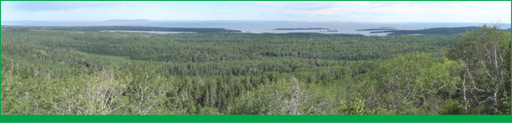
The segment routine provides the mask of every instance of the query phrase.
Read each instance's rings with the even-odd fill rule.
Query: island
[[[397,30],[397,28],[391,27],[382,27],[378,28],[374,28],[366,29],[361,29],[355,31],[384,31]]]
[[[273,29],[276,30],[329,30],[329,28],[275,28],[277,29]]]

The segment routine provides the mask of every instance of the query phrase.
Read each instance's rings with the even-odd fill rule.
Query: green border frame
[[[512,122],[512,115],[143,115],[145,116],[137,115],[0,115],[0,123],[3,122]],[[380,1],[378,0],[173,0],[176,1]],[[143,0],[49,0],[52,1],[145,1]],[[1,1],[44,1],[42,0],[0,0]],[[483,1],[481,0],[448,0],[451,1]],[[443,1],[441,0],[413,0],[416,1]],[[146,0],[149,1],[174,1],[172,0]],[[408,0],[384,0],[387,1],[410,1]],[[489,0],[492,1],[512,1],[510,0]]]

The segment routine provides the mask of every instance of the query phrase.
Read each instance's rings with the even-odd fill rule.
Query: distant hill
[[[500,29],[498,30],[505,31],[511,31],[511,28],[507,28],[509,29]]]
[[[147,19],[113,19],[111,20],[107,20],[107,22],[119,22],[134,21],[151,21]]]

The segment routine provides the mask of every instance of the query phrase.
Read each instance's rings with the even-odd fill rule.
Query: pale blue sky
[[[66,1],[62,2],[38,1],[1,1],[1,21],[18,20],[66,21],[101,21],[115,19],[134,19],[165,20],[192,20],[197,21],[220,20],[252,20],[275,21],[349,21],[372,22],[455,22],[510,23],[511,19],[511,1],[467,1],[453,2],[431,1],[418,2],[412,1],[326,1],[322,2],[310,1],[303,2],[283,1],[195,1],[191,2],[175,1],[147,1],[143,2],[133,1],[129,2],[115,1]]]

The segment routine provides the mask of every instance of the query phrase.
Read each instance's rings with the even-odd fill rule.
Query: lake
[[[417,22],[413,23],[385,23],[363,22],[319,22],[297,21],[108,21],[86,22],[8,22],[2,22],[2,25],[15,25],[38,26],[142,26],[165,27],[203,28],[224,28],[228,29],[239,30],[245,33],[280,33],[303,32],[314,32],[328,34],[336,34],[340,33],[349,34],[361,34],[369,36],[372,35],[382,36],[388,33],[370,33],[370,31],[356,31],[362,29],[383,28],[381,27],[394,28],[400,30],[412,30],[441,27],[455,27],[476,26],[480,26],[486,23],[421,23]],[[278,28],[326,28],[329,30],[274,30]],[[505,24],[499,24],[500,28],[505,29],[510,28],[510,23]],[[163,34],[169,34],[182,33],[184,32],[160,32]],[[144,32],[147,33],[160,33],[158,32]],[[486,24],[489,25],[495,25],[494,23]]]

